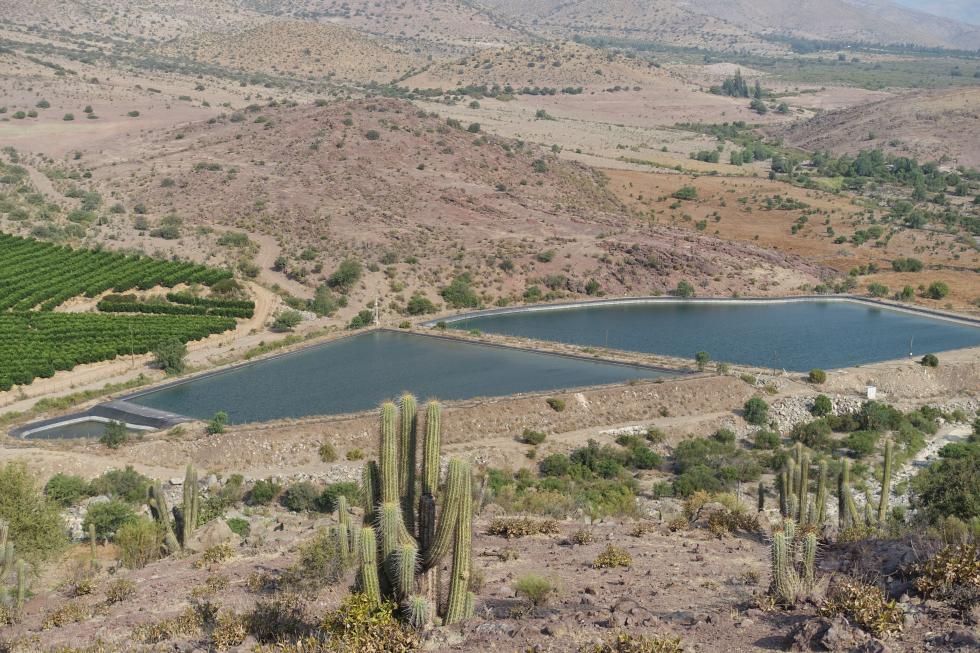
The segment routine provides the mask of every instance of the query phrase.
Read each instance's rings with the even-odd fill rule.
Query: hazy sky
[[[898,4],[945,17],[980,25],[980,0],[891,0]]]

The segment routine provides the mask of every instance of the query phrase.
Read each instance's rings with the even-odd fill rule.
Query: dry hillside
[[[685,277],[713,293],[790,291],[819,277],[819,269],[750,245],[731,245],[708,237],[658,228],[631,215],[606,189],[603,175],[521,143],[482,135],[476,126],[450,125],[443,119],[396,100],[364,100],[321,107],[261,108],[184,128],[178,141],[172,133],[150,134],[132,146],[141,156],[94,166],[96,185],[128,207],[143,203],[150,223],[173,211],[193,225],[221,224],[279,237],[295,275],[315,286],[347,255],[379,265],[354,293],[370,300],[377,293],[407,293],[417,288],[431,295],[458,273],[468,271],[487,302],[503,296],[519,296],[534,283],[559,293],[584,293],[588,279],[596,279],[602,291],[615,294],[665,292]],[[131,230],[126,216],[113,227]]]
[[[370,82],[384,83],[400,77],[411,70],[424,65],[424,60],[407,48],[360,34],[353,30],[333,24],[286,21],[273,21],[238,31],[207,34],[183,40],[167,50],[176,54],[188,55],[199,61],[218,64],[240,70],[255,71],[314,79],[330,78],[337,81]]]
[[[570,87],[608,87],[616,85],[635,85],[649,82],[665,75],[649,64],[636,59],[569,42],[554,42],[549,44],[521,45],[512,48],[484,50],[460,59],[431,67],[419,76],[408,79],[405,83],[413,87],[440,86],[445,87],[475,85],[525,87],[548,87],[560,89]]]
[[[567,34],[575,33],[626,38],[636,40],[657,40],[680,45],[741,50],[747,48],[760,49],[758,34],[784,34],[813,39],[838,39],[890,43],[916,42],[921,44],[970,49],[980,47],[980,28],[916,12],[880,0],[823,0],[803,2],[792,0],[702,0],[686,3],[669,0],[614,0],[607,2],[592,0],[532,0],[528,2],[513,0],[486,0],[486,5],[516,19],[524,19],[536,27]]]
[[[877,146],[902,156],[913,156],[922,161],[935,160],[947,157],[954,163],[970,167],[980,165],[980,143],[976,136],[980,131],[980,87],[947,90],[925,91],[888,98],[872,103],[820,114],[807,121],[788,125],[780,131],[789,143],[811,150],[825,150],[852,153]]]

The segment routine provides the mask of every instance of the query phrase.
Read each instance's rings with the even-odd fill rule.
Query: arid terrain
[[[806,374],[729,364],[722,351],[677,358],[450,329],[444,337],[669,370],[667,379],[445,402],[436,414],[437,452],[430,458],[429,407],[419,402],[418,445],[382,443],[396,432],[375,411],[228,425],[226,415],[138,434],[107,425],[105,437],[24,440],[10,433],[35,420],[70,417],[135,390],[333,341],[376,326],[408,333],[468,310],[619,297],[740,298],[852,295],[975,322],[980,314],[980,30],[967,7],[913,0],[562,1],[348,0],[0,0],[0,234],[28,238],[33,252],[0,259],[0,652],[233,651],[268,653],[419,650],[638,653],[685,651],[950,651],[979,649],[980,354],[977,347]],[[132,326],[73,332],[69,324],[131,314],[152,320],[228,318],[218,329],[137,349]],[[424,531],[429,499],[415,504],[415,466],[446,530]],[[78,266],[43,282],[31,256]],[[380,546],[357,550],[362,523],[375,529]],[[370,569],[380,573],[379,594],[396,603],[371,603]],[[101,269],[83,267],[107,252],[126,253]],[[163,275],[151,271],[182,262],[207,265]],[[390,451],[399,455],[392,502]],[[137,271],[97,284],[130,264]]]

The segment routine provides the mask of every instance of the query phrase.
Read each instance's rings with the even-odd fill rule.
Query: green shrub
[[[551,409],[557,412],[563,412],[566,407],[565,400],[558,398],[549,398],[545,401]]]
[[[318,451],[319,456],[321,461],[325,463],[332,463],[336,461],[338,457],[335,449],[331,443],[322,443]]]
[[[136,471],[131,465],[122,470],[110,470],[92,480],[90,484],[90,495],[104,495],[111,498],[120,499],[135,504],[141,504],[145,502],[147,495],[147,491],[151,483],[150,479]]]
[[[736,438],[735,433],[729,429],[725,428],[720,428],[711,436],[715,441],[727,444],[734,443]]]
[[[821,394],[816,397],[810,411],[814,416],[821,417],[828,415],[833,411],[833,407],[832,402],[828,396]]]
[[[285,490],[280,499],[280,503],[289,510],[296,512],[302,512],[315,510],[317,506],[317,502],[320,492],[312,482],[308,481],[302,481],[291,485]]]
[[[83,523],[83,529],[88,533],[90,526],[94,525],[97,538],[106,541],[110,540],[123,525],[136,520],[137,516],[132,507],[122,500],[114,499],[109,501],[91,504],[88,508]]]
[[[555,590],[553,583],[548,579],[538,575],[532,574],[527,574],[518,578],[514,584],[514,590],[517,595],[522,597],[528,601],[534,608],[543,607],[548,601]]]
[[[351,461],[356,461],[364,459],[365,455],[363,451],[359,448],[355,448],[347,451],[345,455],[346,460]]]
[[[880,433],[876,431],[864,430],[851,432],[843,441],[843,444],[853,452],[856,457],[862,458],[873,453],[880,437]]]
[[[759,449],[770,450],[777,449],[780,445],[781,439],[779,433],[769,430],[763,429],[756,432],[754,436],[754,446]]]
[[[168,375],[182,374],[186,366],[187,347],[184,343],[176,339],[172,339],[161,343],[153,349],[154,363]]]
[[[592,567],[596,569],[601,569],[619,567],[630,567],[632,564],[632,557],[624,548],[609,544],[592,563]]]
[[[122,565],[131,569],[141,568],[162,556],[164,535],[159,525],[154,521],[144,517],[135,517],[122,523],[115,533],[114,542],[117,548],[117,554]]]
[[[23,462],[12,462],[0,467],[0,518],[8,523],[10,541],[14,544],[17,555],[35,564],[51,559],[67,547],[69,543],[65,523],[60,513],[59,505],[46,497],[36,483],[35,476]]]
[[[674,199],[683,200],[693,200],[698,198],[698,192],[696,188],[692,186],[683,186],[671,195]]]
[[[290,331],[300,324],[303,320],[302,314],[294,310],[286,310],[279,313],[273,322],[272,329],[279,332]]]
[[[761,426],[766,424],[768,420],[768,413],[769,407],[767,403],[759,397],[753,397],[744,404],[743,413],[744,418],[748,423]]]
[[[922,366],[933,367],[938,367],[939,363],[938,357],[933,354],[927,354],[922,357],[921,362]]]
[[[815,384],[823,384],[826,380],[826,373],[823,369],[815,368],[809,371],[808,378],[809,382]]]
[[[111,449],[117,449],[128,442],[129,438],[129,433],[125,425],[121,422],[113,420],[106,425],[104,433],[100,438],[100,443]]]
[[[674,292],[675,297],[688,298],[695,296],[695,290],[693,285],[689,281],[683,280],[678,283]]]
[[[226,523],[233,532],[243,538],[247,538],[250,533],[250,525],[248,521],[242,518],[234,517],[226,520]]]
[[[89,495],[89,482],[80,476],[58,473],[51,477],[44,487],[44,492],[48,499],[63,507],[69,507],[77,504]]]
[[[521,442],[534,446],[539,445],[545,441],[546,437],[545,433],[526,428],[523,432],[521,438]]]
[[[339,264],[337,269],[327,278],[327,284],[330,288],[334,288],[346,293],[360,280],[363,274],[363,268],[361,264],[358,260],[351,258],[346,258]]]
[[[257,480],[247,495],[246,502],[250,505],[266,505],[270,503],[280,494],[283,487],[271,479],[266,480]]]
[[[945,298],[950,292],[949,286],[945,282],[937,281],[929,285],[926,291],[925,296],[930,299],[937,300]]]
[[[831,429],[825,420],[820,419],[809,422],[797,424],[791,429],[790,436],[794,441],[802,443],[812,449],[823,449],[830,445],[831,441],[830,437],[831,433]]]
[[[951,515],[965,522],[980,518],[980,444],[972,442],[957,448],[952,448],[948,445],[939,452],[940,459],[922,471],[912,479],[912,506],[930,523],[937,524]]]
[[[478,294],[471,288],[471,276],[466,272],[455,277],[449,285],[441,289],[440,294],[446,302],[452,308],[474,308],[480,306],[480,300]]]
[[[330,513],[337,511],[337,499],[341,496],[346,497],[350,505],[360,505],[362,496],[360,487],[357,483],[351,482],[340,482],[327,485],[319,495],[317,499],[317,504],[319,511]]]
[[[695,358],[696,365],[699,371],[703,371],[707,365],[710,361],[710,355],[705,351],[700,351],[696,353]]]
[[[214,435],[224,433],[225,427],[229,420],[229,417],[227,413],[223,411],[217,411],[206,427],[207,434]]]

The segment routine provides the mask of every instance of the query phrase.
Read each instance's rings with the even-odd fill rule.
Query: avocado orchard
[[[111,289],[119,292],[135,288],[172,287],[179,283],[198,283],[209,285],[231,276],[229,271],[186,262],[170,261],[103,251],[79,250],[0,233],[0,391],[7,391],[14,385],[30,384],[35,378],[46,378],[80,364],[109,360],[121,355],[146,353],[163,340],[177,339],[184,343],[235,328],[236,322],[229,314],[252,312],[243,306],[215,308],[204,306],[201,314],[136,315],[52,312],[55,307],[78,295],[93,297]]]

